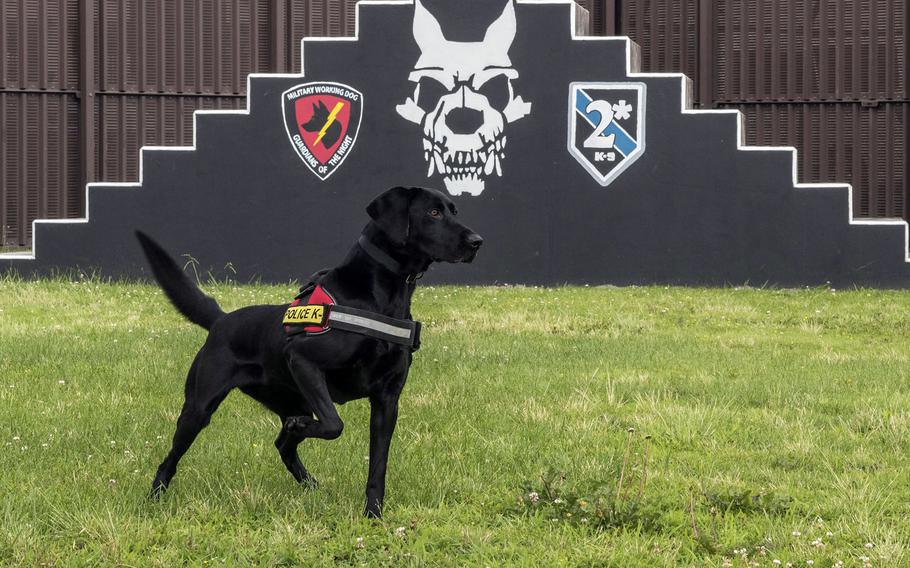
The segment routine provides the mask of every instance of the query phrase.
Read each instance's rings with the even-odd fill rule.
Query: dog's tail
[[[188,277],[162,247],[142,231],[135,231],[136,235],[148,260],[155,278],[164,292],[176,309],[192,322],[206,329],[210,329],[214,322],[225,314],[214,299],[204,294]]]

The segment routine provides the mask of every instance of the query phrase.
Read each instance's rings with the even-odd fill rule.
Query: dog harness
[[[337,329],[361,334],[408,347],[412,352],[419,349],[421,325],[418,321],[393,318],[365,310],[338,305],[332,296],[317,280],[325,271],[313,276],[312,280],[304,286],[286,311],[283,322],[285,331],[289,339],[299,334],[318,335]]]

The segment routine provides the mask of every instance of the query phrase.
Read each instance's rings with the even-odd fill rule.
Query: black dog
[[[312,104],[313,113],[309,121],[300,125],[306,132],[319,132],[324,126],[328,120],[330,112],[323,102],[319,100],[318,104]],[[341,134],[342,127],[338,121],[334,121],[327,129],[325,135],[322,137],[321,142],[325,148],[331,148],[337,141]]]
[[[236,387],[280,416],[282,427],[275,443],[283,463],[298,482],[315,482],[297,456],[297,447],[304,438],[335,439],[342,433],[343,424],[333,404],[368,397],[371,405],[369,463],[365,515],[380,517],[384,498],[387,457],[397,417],[398,402],[412,359],[412,347],[355,332],[333,328],[326,332],[289,335],[282,323],[289,305],[249,306],[227,314],[195,286],[163,249],[143,233],[136,233],[160,286],[176,308],[191,321],[209,330],[209,335],[190,367],[185,388],[185,399],[170,452],[158,468],[151,489],[153,497],[168,487],[179,461],[229,392]],[[387,321],[411,320],[410,306],[417,279],[434,261],[471,262],[483,239],[456,219],[457,210],[451,200],[436,190],[396,187],[384,192],[366,207],[371,220],[340,266],[318,274],[317,284],[332,295],[337,306],[370,312]]]

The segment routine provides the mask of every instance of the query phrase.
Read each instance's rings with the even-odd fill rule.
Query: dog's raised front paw
[[[311,426],[318,422],[310,416],[292,416],[287,419],[284,425],[287,431],[296,435],[304,435]]]

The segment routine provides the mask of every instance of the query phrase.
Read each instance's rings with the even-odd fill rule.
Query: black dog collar
[[[367,239],[366,235],[361,235],[356,243],[374,260],[387,269],[394,273],[406,277],[407,282],[413,282],[422,277],[423,273],[410,273],[406,271],[402,265],[388,254]]]

